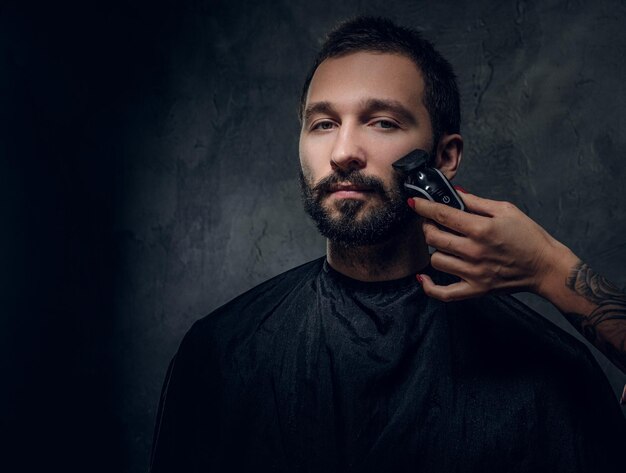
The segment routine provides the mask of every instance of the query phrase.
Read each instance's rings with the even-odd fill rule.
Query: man
[[[428,290],[457,281],[429,266],[429,254],[419,218],[407,204],[399,177],[390,164],[416,147],[430,151],[437,167],[449,178],[454,178],[462,156],[458,91],[450,65],[416,33],[380,19],[363,18],[346,23],[330,34],[305,84],[301,110],[300,160],[304,206],[328,241],[327,256],[288,271],[242,295],[195,324],[184,339],[167,373],[155,435],[151,471],[309,471],[314,472],[381,471],[616,471],[626,436],[625,424],[606,381],[588,352],[576,341],[510,297],[495,296],[445,303],[427,296],[414,277],[418,272]]]

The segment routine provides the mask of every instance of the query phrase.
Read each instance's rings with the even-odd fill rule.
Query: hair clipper
[[[405,175],[404,189],[412,197],[420,197],[425,198],[431,201],[441,203],[463,211],[465,210],[465,206],[461,198],[444,175],[436,168],[429,166],[430,156],[426,151],[420,149],[416,149],[393,163],[393,168]]]

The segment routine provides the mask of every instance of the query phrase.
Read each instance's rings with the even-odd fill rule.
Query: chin
[[[338,199],[333,201],[326,209],[330,216],[334,218],[343,218],[350,217],[355,218],[363,214],[364,208],[367,204],[366,202],[361,199],[351,199]]]

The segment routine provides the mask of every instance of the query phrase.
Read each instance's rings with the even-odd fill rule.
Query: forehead
[[[359,52],[324,60],[317,69],[311,81],[307,95],[307,103],[318,102],[329,102],[337,105],[362,102],[371,98],[395,100],[400,102],[411,108],[418,108],[423,104],[424,84],[422,75],[416,64],[408,57],[398,54],[367,52]]]

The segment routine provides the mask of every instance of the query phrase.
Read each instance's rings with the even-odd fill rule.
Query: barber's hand
[[[577,259],[567,248],[552,237],[541,227],[511,203],[489,200],[467,193],[461,193],[469,214],[442,204],[434,203],[421,198],[412,198],[414,210],[424,218],[423,229],[426,242],[438,250],[431,257],[431,265],[440,271],[458,276],[462,280],[447,286],[436,285],[426,274],[417,275],[427,295],[445,301],[459,300],[483,295],[492,291],[505,292],[530,291],[542,295],[544,283],[551,275],[556,265],[555,259],[574,258],[569,264],[573,264]]]

